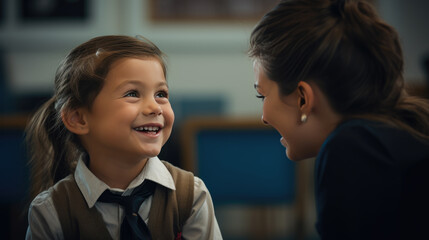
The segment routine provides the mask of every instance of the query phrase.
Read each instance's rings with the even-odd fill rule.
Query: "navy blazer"
[[[345,240],[362,239],[366,240],[395,239],[429,239],[429,143],[416,138],[406,131],[388,126],[382,123],[357,119],[347,121],[339,126],[325,141],[316,160],[315,175],[315,191],[317,214],[317,220],[316,227],[322,239],[337,240]]]

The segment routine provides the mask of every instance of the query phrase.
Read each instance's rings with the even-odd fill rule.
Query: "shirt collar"
[[[117,189],[112,189],[105,183],[98,178],[89,170],[84,161],[81,158],[78,162],[74,175],[76,182],[85,199],[87,203],[89,208],[93,207],[100,196],[106,189],[113,190],[117,191]],[[174,181],[170,173],[163,163],[159,159],[158,157],[149,158],[144,168],[138,176],[132,181],[124,192],[124,196],[130,194],[134,188],[140,185],[146,179],[150,180],[165,187],[170,189],[175,190],[175,186]]]

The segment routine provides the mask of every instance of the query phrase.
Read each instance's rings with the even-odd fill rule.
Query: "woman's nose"
[[[262,114],[261,119],[262,123],[265,125],[269,125],[269,123],[268,122],[264,120],[264,116]]]

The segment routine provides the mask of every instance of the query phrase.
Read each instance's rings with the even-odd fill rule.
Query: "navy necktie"
[[[132,240],[151,239],[150,231],[144,221],[138,213],[139,209],[141,205],[147,198],[153,194],[155,187],[155,183],[149,180],[145,180],[141,185],[134,189],[131,195],[127,196],[123,196],[113,193],[109,190],[104,191],[102,195],[99,197],[98,201],[102,202],[111,203],[117,203],[124,207],[125,212],[125,216],[123,221],[121,225],[121,229],[120,236],[122,240]]]

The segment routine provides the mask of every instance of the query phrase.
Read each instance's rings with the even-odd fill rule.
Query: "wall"
[[[170,85],[172,96],[220,96],[225,98],[227,103],[226,110],[229,115],[254,115],[260,113],[253,88],[254,79],[251,61],[246,57],[247,43],[254,22],[217,23],[152,23],[149,18],[149,1],[129,0],[125,1],[107,0],[93,0],[90,7],[91,17],[86,23],[32,23],[22,24],[13,13],[17,11],[17,1],[6,0],[7,13],[5,22],[0,28],[0,45],[7,50],[6,55],[9,72],[9,84],[13,91],[19,94],[37,91],[43,92],[51,91],[54,73],[61,59],[76,45],[98,35],[111,34],[143,35],[158,45],[168,55],[168,80]]]
[[[385,21],[390,24],[393,25],[399,34],[403,49],[405,60],[404,76],[407,81],[412,82],[423,83],[424,73],[421,62],[424,54],[429,55],[429,19],[428,15],[429,7],[429,1],[425,0],[411,0],[407,1],[403,0],[377,0],[380,14]]]
[[[23,93],[34,91],[51,91],[54,73],[60,60],[76,45],[97,35],[112,34],[144,35],[157,44],[168,55],[169,69],[169,82],[173,96],[186,96],[219,95],[225,98],[227,103],[226,110],[229,115],[256,115],[260,113],[258,101],[254,98],[253,83],[254,79],[251,61],[247,57],[248,38],[255,22],[181,23],[154,23],[150,21],[148,0],[128,0],[124,1],[110,0],[92,0],[90,8],[90,19],[84,23],[75,22],[37,23],[20,23],[16,15],[19,1],[5,0],[6,14],[5,22],[0,27],[0,46],[5,49],[8,68],[9,84],[14,92]],[[426,12],[429,7],[429,2],[422,0],[405,1],[401,0],[378,0],[377,3],[381,14],[387,22],[395,26],[401,35],[406,62],[405,69],[405,78],[411,82],[420,82],[425,78],[420,63],[423,52],[429,51],[429,35]]]

